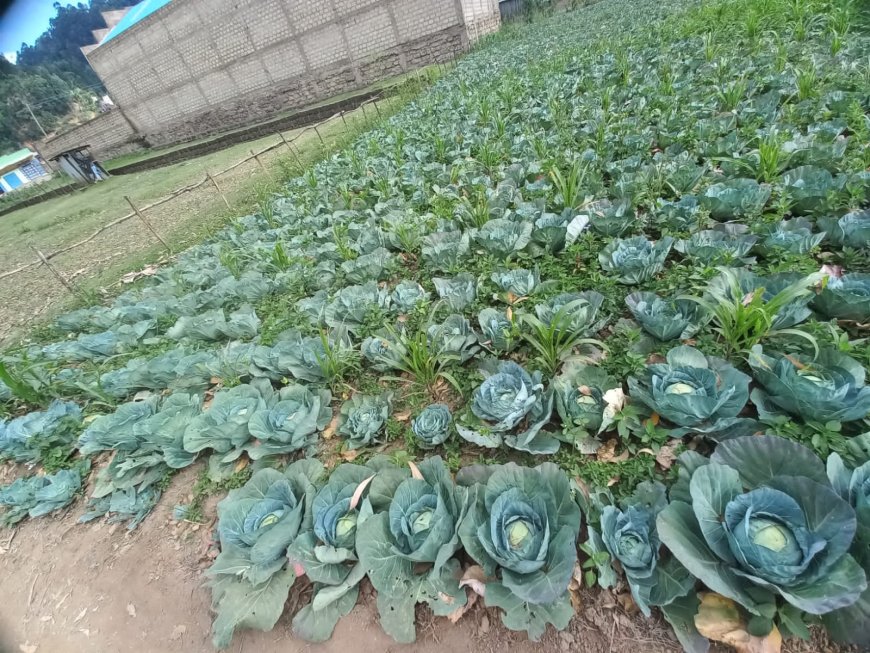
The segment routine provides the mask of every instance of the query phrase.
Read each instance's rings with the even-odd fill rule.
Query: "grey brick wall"
[[[38,149],[43,158],[49,159],[63,151],[89,144],[96,158],[103,160],[141,148],[141,138],[126,119],[120,109],[114,109],[106,113],[100,114],[93,119],[57,136],[38,143]]]
[[[182,141],[253,122],[434,61],[448,60],[486,32],[498,28],[498,0],[174,0],[141,22],[88,54],[89,61],[137,131],[153,146]]]

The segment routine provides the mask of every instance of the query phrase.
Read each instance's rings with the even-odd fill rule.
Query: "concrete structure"
[[[62,152],[86,145],[90,145],[95,157],[103,160],[141,149],[146,145],[145,140],[135,129],[126,118],[122,110],[116,107],[105,113],[99,114],[94,118],[56,136],[46,139],[39,144],[39,151],[45,160],[52,160]]]
[[[37,153],[25,148],[10,154],[0,156],[0,193],[4,194],[50,178],[51,174],[41,163],[37,157]]]
[[[106,142],[92,134],[80,134],[82,142],[89,142],[100,158],[120,144],[143,138],[149,145],[158,146],[183,141],[232,128],[370,84],[377,80],[438,61],[450,60],[484,34],[499,28],[497,0],[146,0],[125,13],[86,56],[122,113],[111,118],[98,117],[94,122],[113,124],[90,126],[91,132],[105,133]],[[70,148],[76,144],[51,142],[52,152]]]

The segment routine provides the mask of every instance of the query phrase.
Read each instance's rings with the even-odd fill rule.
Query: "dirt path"
[[[61,518],[28,520],[16,530],[0,530],[0,653],[158,653],[171,652],[211,653],[209,591],[202,584],[202,570],[209,562],[201,558],[208,528],[176,524],[170,516],[174,505],[185,500],[197,472],[196,466],[178,475],[154,512],[133,533],[101,522],[76,524],[84,499],[79,499]],[[229,651],[268,653],[307,651],[327,653],[406,651],[433,653],[478,651],[523,653],[568,651],[634,653],[642,640],[658,653],[676,651],[665,630],[628,618],[619,610],[591,604],[564,635],[549,632],[541,644],[530,643],[524,634],[511,633],[501,627],[496,613],[476,605],[456,626],[419,611],[417,645],[399,646],[379,629],[373,598],[368,593],[352,613],[341,621],[331,641],[317,646],[293,639],[286,615],[270,633],[246,632],[236,636]],[[207,507],[207,514],[213,515],[216,496]]]

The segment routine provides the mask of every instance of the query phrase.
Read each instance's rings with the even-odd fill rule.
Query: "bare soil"
[[[218,496],[212,497],[205,507],[207,524],[176,523],[172,518],[173,506],[186,500],[200,466],[194,466],[177,475],[154,512],[131,534],[122,526],[99,522],[77,524],[85,500],[81,497],[59,517],[27,520],[15,530],[0,531],[0,653],[167,653],[171,652],[210,653],[210,592],[202,583]],[[677,653],[680,649],[664,622],[628,612],[614,593],[600,591],[582,593],[574,620],[566,633],[547,632],[540,643],[529,642],[525,634],[508,631],[501,625],[497,612],[477,604],[455,625],[422,609],[418,610],[418,642],[413,645],[398,645],[379,628],[372,589],[364,587],[360,604],[340,622],[331,640],[317,646],[293,638],[290,627],[294,598],[272,632],[240,631],[234,639],[229,651],[268,653],[310,651],[314,653],[387,652],[443,653],[449,651],[504,653],[552,653],[574,651],[585,653]],[[835,653],[838,649],[820,641],[788,643],[783,650],[804,653]]]

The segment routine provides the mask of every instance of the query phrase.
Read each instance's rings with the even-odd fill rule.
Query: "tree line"
[[[0,57],[0,153],[18,149],[25,142],[42,138],[43,130],[50,133],[77,116],[85,116],[97,109],[93,98],[104,92],[101,82],[79,49],[94,42],[92,31],[106,26],[100,12],[135,4],[133,0],[91,0],[73,5],[55,2],[56,15],[51,19],[48,29],[31,45],[21,43],[15,66]]]

